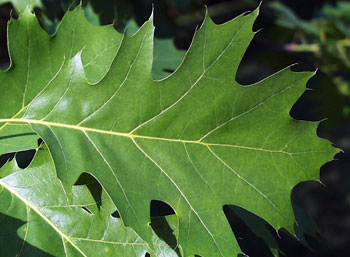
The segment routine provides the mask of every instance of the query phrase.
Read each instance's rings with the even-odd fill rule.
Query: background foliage
[[[296,213],[298,222],[306,225],[308,231],[299,231],[298,235],[302,243],[295,240],[286,232],[280,231],[281,239],[271,232],[271,236],[277,238],[280,256],[346,256],[350,239],[348,235],[350,228],[350,177],[346,169],[350,164],[348,152],[350,148],[349,73],[349,15],[345,15],[349,5],[344,1],[265,1],[255,25],[256,29],[265,28],[254,39],[248,50],[238,71],[238,81],[243,84],[250,84],[292,63],[299,63],[298,70],[314,70],[319,67],[318,75],[313,78],[307,86],[315,90],[306,92],[294,107],[291,113],[296,119],[317,120],[327,118],[319,127],[319,135],[332,141],[346,152],[337,155],[339,161],[328,163],[321,169],[321,180],[324,185],[314,182],[304,182],[295,188],[292,197],[295,206],[301,212]],[[247,10],[255,8],[258,4],[256,0],[236,1],[194,1],[168,0],[170,1],[154,1],[156,36],[160,38],[173,38],[178,49],[187,49],[196,26],[201,23],[204,13],[203,4],[208,5],[210,14],[216,22],[224,22]],[[147,0],[129,1],[98,1],[93,0],[88,2],[97,16],[89,15],[95,22],[106,24],[114,21],[117,29],[123,31],[131,19],[140,25],[148,18],[152,8],[152,2]],[[261,237],[268,241],[267,232],[252,232],[252,227],[257,228],[257,224],[264,224],[261,220],[238,209],[225,209],[233,229],[238,235],[242,249],[251,256],[271,256],[270,251]],[[41,19],[42,25],[50,32],[67,9],[74,7],[77,3],[73,1],[42,0],[43,8],[34,8]],[[1,66],[5,68],[8,64],[6,44],[6,24],[11,4],[1,7],[1,21],[0,25],[1,39]],[[168,214],[164,207],[154,204],[153,215]],[[1,156],[4,161],[9,156]],[[23,155],[23,159],[29,158]],[[263,230],[267,227],[262,225]]]

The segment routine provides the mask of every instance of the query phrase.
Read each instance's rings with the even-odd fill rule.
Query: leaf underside
[[[328,142],[316,136],[317,123],[293,120],[288,114],[292,106],[304,91],[306,82],[314,74],[308,72],[296,73],[287,68],[253,85],[241,86],[234,79],[245,50],[253,37],[252,27],[258,10],[221,25],[215,25],[207,14],[201,27],[196,33],[191,46],[179,68],[170,76],[158,81],[152,79],[153,31],[152,17],[133,36],[117,34],[109,27],[95,27],[87,23],[79,7],[65,16],[55,36],[51,38],[41,29],[33,15],[28,11],[22,14],[18,20],[12,20],[9,26],[9,49],[13,65],[8,71],[0,73],[2,95],[0,95],[0,150],[5,152],[22,150],[32,147],[31,135],[17,136],[34,131],[45,141],[51,153],[56,171],[64,189],[70,194],[72,187],[82,173],[90,173],[99,181],[117,208],[126,226],[131,227],[153,252],[157,247],[153,240],[154,234],[150,225],[150,201],[159,200],[170,205],[175,211],[178,221],[176,237],[183,256],[236,256],[240,251],[222,209],[224,205],[237,205],[262,217],[277,229],[284,227],[292,232],[294,219],[290,198],[291,189],[300,181],[317,180],[320,166],[332,159],[337,150]],[[88,25],[95,33],[86,33]],[[104,40],[110,36],[113,40]]]

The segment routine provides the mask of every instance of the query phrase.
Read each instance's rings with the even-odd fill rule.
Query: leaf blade
[[[151,75],[153,28],[152,21],[146,22],[134,36],[125,36],[108,72],[98,84],[92,85],[86,81],[80,54],[66,61],[56,78],[36,98],[27,110],[23,118],[0,120],[2,122],[28,122],[47,144],[52,154],[58,174],[68,188],[74,183],[82,172],[88,171],[96,176],[117,206],[126,225],[132,227],[146,241],[151,244],[153,235],[149,223],[150,203],[153,199],[163,201],[173,207],[179,220],[178,242],[185,256],[196,254],[204,256],[232,256],[240,251],[221,208],[224,204],[236,204],[261,216],[277,228],[284,227],[292,229],[293,215],[289,197],[291,187],[303,180],[316,178],[321,165],[332,158],[336,151],[325,141],[316,136],[317,123],[311,123],[295,121],[289,115],[289,110],[302,93],[311,73],[294,73],[286,69],[254,85],[243,87],[233,79],[245,50],[254,34],[251,30],[258,11],[246,16],[241,16],[230,22],[217,26],[208,17],[198,32],[182,64],[174,74],[159,82],[153,81]]]
[[[71,192],[66,192],[60,181],[55,175],[54,165],[46,147],[39,149],[30,167],[24,171],[19,168],[14,161],[7,164],[3,167],[2,172],[12,173],[0,180],[1,194],[0,199],[2,203],[0,210],[2,216],[11,217],[21,220],[25,225],[19,228],[19,236],[23,242],[22,248],[17,249],[19,254],[33,254],[26,249],[30,245],[55,256],[89,256],[102,254],[106,256],[144,256],[146,252],[152,252],[147,243],[142,240],[136,233],[129,228],[125,228],[120,218],[110,217],[115,208],[108,195],[103,190],[101,198],[101,207],[95,210],[96,203],[86,185],[74,186]],[[158,237],[154,236],[154,244],[158,255],[176,256]],[[7,247],[1,247],[0,251],[3,255],[8,248],[16,251],[16,248]],[[8,235],[16,234],[16,229],[12,228],[6,231]],[[84,211],[85,207],[95,211],[89,214]],[[19,214],[24,210],[24,215]]]

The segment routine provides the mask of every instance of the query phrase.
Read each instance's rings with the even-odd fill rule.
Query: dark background
[[[292,109],[291,116],[297,119],[317,121],[325,119],[320,125],[318,131],[319,136],[328,139],[344,151],[336,156],[336,160],[326,164],[321,168],[320,177],[321,183],[310,181],[301,183],[294,188],[291,198],[296,209],[297,228],[299,241],[282,229],[278,235],[271,229],[272,235],[278,240],[280,256],[336,256],[343,257],[350,256],[350,147],[350,117],[349,112],[350,96],[340,92],[335,85],[331,75],[324,71],[328,61],[312,53],[287,51],[285,45],[292,43],[299,43],[298,35],[304,32],[299,28],[285,28],[277,24],[278,13],[270,7],[271,1],[265,0],[262,4],[260,14],[254,26],[255,31],[263,28],[255,37],[248,49],[240,66],[236,80],[242,84],[251,84],[293,63],[298,63],[294,70],[313,71],[319,67],[317,74],[310,80],[307,87],[313,89],[305,92]],[[209,14],[217,24],[225,22],[246,11],[255,9],[260,1],[250,0],[223,1],[217,0],[167,0],[161,1],[153,0],[155,36],[161,38],[173,38],[177,48],[186,50],[190,45],[195,28],[202,22],[205,10],[204,5],[208,6]],[[106,0],[83,1],[84,6],[88,1],[100,18],[101,24],[114,23],[117,30],[123,30],[128,20],[133,19],[140,25],[149,18],[152,10],[152,0],[137,0],[133,1],[121,0],[110,1]],[[224,210],[243,250],[248,256],[272,256],[265,241],[260,237],[255,235],[249,225],[243,222],[242,214],[238,209],[225,207]],[[312,0],[279,0],[300,18],[307,21],[323,16],[321,8],[327,4],[335,6],[340,1]],[[41,19],[47,16],[51,21],[59,20],[67,9],[74,7],[79,1],[57,0],[43,0],[44,8],[34,10]],[[6,44],[6,27],[12,6],[7,4],[0,7],[0,67],[5,68],[9,62]],[[167,214],[166,208],[155,203],[152,209],[152,216]],[[336,73],[349,82],[350,70],[343,67]],[[306,33],[305,36],[311,43],[316,41]],[[350,22],[345,24],[350,30]]]

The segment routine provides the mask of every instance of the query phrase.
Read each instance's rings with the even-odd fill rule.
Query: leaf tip
[[[206,5],[204,5],[205,11],[205,17],[208,16],[209,16],[208,11],[208,6]]]
[[[242,14],[242,15],[246,16],[250,16],[250,15],[254,17],[254,20],[258,17],[260,12],[261,6],[263,1],[260,1],[259,5],[252,11],[247,11]]]
[[[81,59],[82,53],[86,46],[82,46],[84,47],[79,51],[78,51],[74,57],[72,59],[75,64],[83,66],[82,65],[82,63]]]
[[[67,61],[67,64],[70,70],[74,71],[75,77],[75,78],[80,79],[84,79],[82,80],[87,81],[87,79],[85,75],[84,68],[82,61],[82,53],[85,47],[85,45],[80,51],[76,53],[74,57],[73,57]],[[67,58],[68,57],[65,57],[62,66],[66,62]]]
[[[32,9],[30,5],[28,3],[23,11],[23,13],[29,14],[27,13],[32,14]]]
[[[153,27],[154,30],[154,4],[152,3],[151,13],[149,18],[146,23],[151,23]]]
[[[148,20],[149,21],[153,21],[154,11],[154,5],[152,2],[151,12],[150,16]]]
[[[203,27],[206,26],[207,23],[210,23],[214,25],[217,25],[212,19],[209,14],[209,10],[207,5],[204,5],[205,9],[204,19],[203,20],[201,25],[199,27],[197,24],[195,31],[199,30]]]

